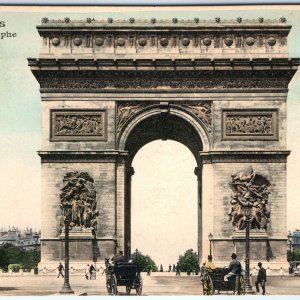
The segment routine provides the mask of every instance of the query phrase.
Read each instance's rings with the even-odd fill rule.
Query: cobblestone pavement
[[[56,294],[61,288],[63,284],[63,279],[52,275],[43,275],[9,276],[2,275],[0,278],[0,296],[23,296],[36,295],[43,296]],[[164,296],[171,295],[202,295],[202,289],[199,276],[149,276],[143,275],[143,290],[142,295]],[[300,277],[269,277],[267,285],[267,295],[300,295]],[[95,280],[86,280],[83,275],[71,275],[70,282],[72,288],[76,293],[83,293],[87,292],[88,295],[107,295],[105,284],[105,276],[100,276]],[[125,295],[125,287],[118,287],[119,295]],[[133,290],[131,295],[135,295],[135,290]],[[221,294],[226,296],[226,293]]]

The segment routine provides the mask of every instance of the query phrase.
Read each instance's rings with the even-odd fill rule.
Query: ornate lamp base
[[[245,294],[248,295],[255,295],[255,291],[252,290],[252,286],[251,285],[247,285],[246,283],[245,288]]]
[[[70,285],[65,285],[61,288],[63,289],[58,293],[63,294],[72,294],[75,292],[71,289]]]

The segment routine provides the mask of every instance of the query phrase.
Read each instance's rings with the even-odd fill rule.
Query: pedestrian
[[[64,269],[63,265],[62,265],[60,261],[58,268],[57,268],[59,272],[59,273],[57,277],[58,279],[60,276],[61,275],[64,279],[64,276],[62,272]]]
[[[90,268],[89,264],[88,264],[85,269],[85,277],[88,281],[89,277],[89,274],[90,270],[89,272]]]
[[[91,264],[89,270],[90,276],[90,280],[94,279],[95,281],[96,279],[96,270],[93,264]]]
[[[173,265],[172,272],[176,272],[176,267],[174,263]]]
[[[161,263],[160,268],[160,272],[163,272],[163,267]]]
[[[172,267],[173,266],[169,265],[169,269],[168,272],[171,272]]]
[[[151,266],[150,264],[147,268],[147,276],[150,276],[151,272]]]
[[[280,277],[282,278],[283,277],[284,271],[282,267],[280,269]]]
[[[260,290],[259,289],[259,284],[261,285],[262,289],[262,295],[265,295],[265,284],[267,280],[266,275],[266,270],[262,267],[262,263],[260,261],[258,264],[259,269],[256,282],[255,281],[256,290],[259,294]]]
[[[179,263],[177,263],[176,268],[176,277],[178,274],[178,276],[182,275],[180,273],[180,268]]]

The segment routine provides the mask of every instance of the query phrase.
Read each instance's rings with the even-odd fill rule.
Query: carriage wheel
[[[245,295],[245,283],[244,276],[240,276],[239,279],[237,294],[240,295]]]
[[[136,280],[137,280],[136,287],[135,286],[136,290],[136,294],[138,295],[141,295],[142,293],[142,279],[140,275],[141,274],[139,274]]]
[[[207,274],[205,274],[203,280],[203,294],[206,295],[213,295],[214,291],[213,286],[213,282],[211,276]]]
[[[130,295],[131,290],[131,286],[126,286],[126,295]]]
[[[115,275],[113,275],[111,281],[111,288],[113,295],[117,295],[118,291],[117,290],[117,280]]]

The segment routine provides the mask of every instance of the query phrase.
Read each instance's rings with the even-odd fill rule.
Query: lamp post
[[[38,275],[38,256],[37,252],[38,253],[37,249],[38,245],[39,236],[36,232],[33,236],[34,242],[35,242],[34,257],[34,275]]]
[[[292,261],[294,260],[294,256],[293,247],[292,248],[293,244],[293,236],[291,232],[290,232],[287,237],[288,237],[288,239],[290,247],[290,260]]]
[[[131,244],[129,240],[127,243],[127,260],[129,261],[131,258]]]
[[[64,266],[65,271],[64,284],[60,293],[67,294],[71,294],[75,292],[70,288],[69,277],[69,230],[71,215],[71,207],[70,203],[66,203],[64,207],[63,208],[64,217],[65,233],[65,268]]]
[[[211,244],[213,236],[211,232],[208,236],[209,241],[210,245],[210,252],[209,252],[211,256],[212,254],[212,249]]]
[[[245,272],[245,293],[248,294],[254,294],[254,292],[250,283],[250,228],[251,218],[250,220],[252,204],[250,201],[246,201],[246,202],[243,206],[244,211],[246,219],[246,249]]]

